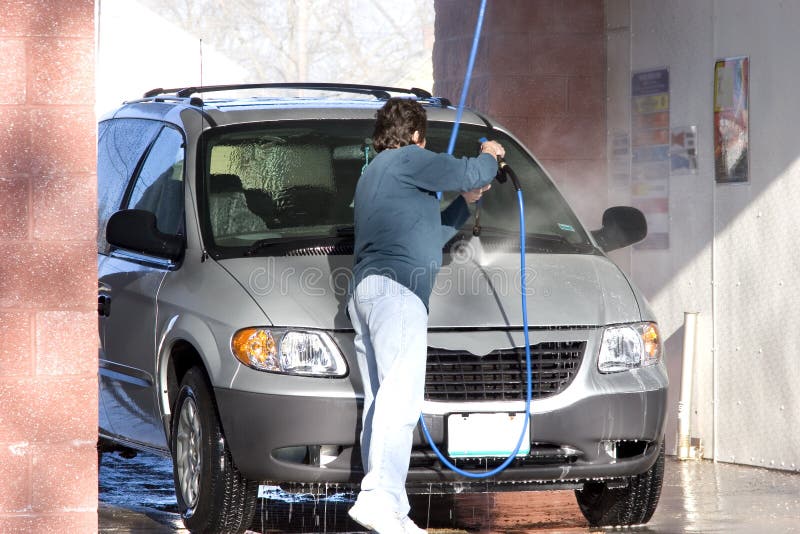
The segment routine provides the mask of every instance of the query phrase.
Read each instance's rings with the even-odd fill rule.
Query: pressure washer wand
[[[521,185],[517,176],[513,170],[505,161],[503,157],[499,156],[497,157],[498,167],[498,172],[495,178],[501,184],[505,183],[509,176],[517,192],[521,192]],[[476,204],[475,219],[472,232],[474,236],[479,237],[481,232],[480,219],[482,201],[478,200]],[[479,139],[480,144],[486,142],[487,138],[483,137]]]
[[[476,206],[474,223],[472,232],[474,237],[479,237],[481,233],[480,219],[481,209],[481,205],[482,203],[480,199],[479,199]]]
[[[474,219],[474,223],[472,232],[474,237],[479,237],[481,233],[480,219],[482,203],[482,199],[478,199],[476,203],[475,215]],[[487,141],[487,137],[483,137],[478,140],[482,144]],[[500,172],[498,168],[498,174],[495,179],[499,178]]]

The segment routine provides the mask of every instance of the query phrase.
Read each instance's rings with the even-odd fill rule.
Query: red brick
[[[3,120],[0,126],[0,175],[7,175],[16,173],[29,172],[31,125],[29,112],[13,108],[3,110]]]
[[[481,112],[486,113],[489,108],[490,89],[492,78],[488,76],[474,76],[471,81],[469,92],[467,99],[467,106]],[[457,97],[460,99],[460,90]]]
[[[30,510],[30,468],[31,448],[29,443],[24,441],[15,443],[0,443],[0,493],[0,514],[5,513],[24,512]]]
[[[25,43],[23,40],[11,39],[0,39],[0,72],[2,72],[2,76],[0,76],[0,104],[24,104],[26,99],[26,66]]]
[[[465,75],[473,41],[473,37],[478,11],[479,2],[469,1],[444,2],[437,0],[436,5],[435,32],[436,38],[433,49],[433,60],[434,78],[437,83],[450,82],[462,84]],[[482,75],[489,72],[487,34],[482,32],[473,70],[473,75]],[[446,95],[452,100],[456,102],[460,94]],[[488,26],[484,23],[484,31]]]
[[[531,121],[530,128],[531,136],[530,147],[539,158],[546,159],[605,159],[605,126],[603,121],[594,118],[574,117],[553,117],[537,118],[533,117]]]
[[[70,442],[40,445],[35,448],[36,452],[32,460],[32,473],[31,478],[33,491],[32,506],[34,511],[47,512],[62,510],[89,512],[96,510],[98,498],[96,441],[75,444]]]
[[[604,77],[599,75],[588,77],[570,77],[567,83],[568,89],[567,108],[568,114],[585,115],[601,118],[605,116],[605,98],[606,90]]]
[[[75,204],[84,197],[92,204],[93,190],[90,177],[95,173],[95,134],[93,73],[94,0],[6,0],[0,16],[0,105],[4,106],[0,140],[0,288],[0,307],[15,307],[0,314],[1,343],[0,350],[0,435],[4,443],[0,447],[0,532],[95,532],[97,528],[97,478],[95,446],[97,431],[97,369],[88,364],[96,357],[96,333],[91,337],[95,345],[83,356],[89,363],[75,359],[87,334],[73,328],[57,341],[64,368],[83,376],[31,377],[36,357],[32,310],[80,309],[81,324],[90,324],[95,305],[96,270],[93,229],[72,215],[62,225],[61,218],[50,214],[49,227],[63,239],[85,238],[83,242],[67,243],[20,242],[34,235],[30,220],[48,224],[46,217],[37,219],[30,199],[38,193],[42,201],[55,202],[62,218],[72,207],[94,218],[94,208]],[[69,186],[83,186],[76,192],[35,190],[33,180],[47,173],[85,176],[70,179]],[[45,444],[62,441],[67,445],[53,449]],[[29,107],[38,103],[48,105],[48,110]],[[37,500],[39,513],[31,507],[33,498]]]
[[[474,76],[471,81],[466,103],[466,107],[472,109],[485,113],[488,107],[489,89],[491,82],[487,76]],[[461,97],[461,93],[463,84],[463,80],[449,82],[440,82],[434,88],[434,93],[439,96],[449,99],[453,106],[457,106]]]
[[[94,32],[94,0],[6,0],[3,4],[3,13],[0,19],[0,36],[31,36],[50,35],[92,37]]]
[[[479,42],[473,68],[473,76],[487,75],[492,71],[492,67],[489,62],[489,40],[482,38]],[[466,56],[464,69],[460,72],[459,76],[463,81],[466,71],[466,67],[472,48],[472,40],[469,41],[469,46],[465,51]]]
[[[536,73],[532,71],[531,62],[531,44],[530,33],[507,33],[494,35],[487,38],[489,52],[488,57],[489,70],[496,75],[519,75],[528,76]]]
[[[0,376],[27,376],[31,374],[33,357],[32,342],[32,321],[29,313],[19,312],[1,312],[0,317]]]
[[[465,48],[469,42],[467,38],[463,38],[455,40],[450,40],[444,43],[438,43],[434,45],[434,75],[436,79],[452,81],[459,80],[463,80],[464,73],[467,65],[468,55],[468,49],[465,53]]]
[[[501,32],[511,33],[516,32],[534,32],[543,30],[550,26],[553,10],[553,3],[561,0],[494,0],[487,3],[487,12],[484,24],[487,34],[493,34]],[[474,32],[475,23],[473,18],[472,27]]]
[[[27,177],[4,178],[0,177],[0,239],[26,239],[29,234],[29,186],[30,182]]]
[[[455,40],[451,40],[444,43],[437,43],[434,48],[434,77],[438,80],[463,82],[467,67],[472,44],[472,38],[462,38]],[[473,75],[482,75],[489,73],[488,54],[489,47],[487,41],[481,39],[473,68]]]
[[[50,379],[12,379],[4,377],[0,381],[0,403],[3,407],[3,416],[0,420],[0,435],[7,441],[28,441],[34,443],[50,443],[75,440],[90,442],[95,442],[97,434],[98,401],[97,378],[61,377]]]
[[[92,312],[38,312],[36,316],[36,345],[37,375],[90,375],[97,372],[98,337],[97,314]]]
[[[94,64],[94,39],[84,39],[40,38],[31,43],[31,53],[29,57],[29,104],[85,104],[94,100],[94,78],[91,70],[85,67]]]
[[[56,533],[63,534],[98,532],[98,517],[96,511],[90,512],[64,512],[41,514],[30,514],[11,516],[0,516],[0,531],[4,534]]]
[[[37,242],[27,243],[0,243],[0,308],[18,308],[62,310],[66,309],[88,311],[96,310],[96,290],[97,286],[96,259],[96,244],[93,238],[84,242],[68,243]]]
[[[62,173],[78,173],[93,174],[96,168],[96,124],[93,108],[86,106],[42,109],[36,109],[31,112],[31,120],[35,126],[33,146],[31,148],[31,167],[30,172],[34,174]]]
[[[435,12],[434,28],[437,39],[439,35],[443,39],[459,37],[467,37],[471,38],[474,32],[480,5],[480,1],[476,0],[435,0],[434,8]]]
[[[494,76],[490,94],[489,112],[491,115],[510,116],[543,116],[563,114],[566,110],[566,82],[564,78],[539,76],[535,77],[507,76]]]
[[[96,232],[96,175],[60,175],[43,177],[33,181],[34,238],[38,239],[53,240],[70,240],[93,239]]]
[[[605,23],[604,2],[600,0],[559,0],[554,2],[554,7],[552,23],[550,29],[554,32],[588,33],[603,34],[605,30]]]
[[[525,117],[506,117],[493,115],[500,125],[512,134],[525,145],[528,146],[529,126],[529,120]]]
[[[434,84],[433,91],[435,95],[449,99],[452,103],[456,104],[460,95],[461,84],[462,83],[448,80],[448,81],[437,79]]]
[[[534,30],[532,35],[531,64],[533,71],[541,75],[546,74],[568,76],[605,75],[605,40],[603,35],[571,34],[561,34],[557,36],[536,33]]]

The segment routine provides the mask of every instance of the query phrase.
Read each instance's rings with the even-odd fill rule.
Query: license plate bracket
[[[447,444],[448,455],[453,458],[508,457],[513,451],[518,441],[527,417],[524,412],[503,413],[458,413],[448,415],[447,420],[448,435]],[[526,429],[526,435],[516,456],[527,456],[530,452],[530,423]]]

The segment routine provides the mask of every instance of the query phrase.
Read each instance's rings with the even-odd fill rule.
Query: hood
[[[220,260],[220,264],[246,289],[274,325],[324,329],[351,329],[352,325],[345,313],[352,255],[271,256]],[[526,256],[527,303],[529,324],[534,327],[574,326],[594,326],[642,320],[635,293],[620,269],[604,256],[573,254],[530,254]],[[464,257],[447,254],[430,300],[429,329],[470,328],[520,328],[522,324],[520,295],[519,254],[504,252],[483,256],[479,253]]]

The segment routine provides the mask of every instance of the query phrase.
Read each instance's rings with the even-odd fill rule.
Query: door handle
[[[98,305],[97,312],[98,310],[98,315],[106,317],[110,316],[111,298],[109,295],[100,294],[98,297]]]

